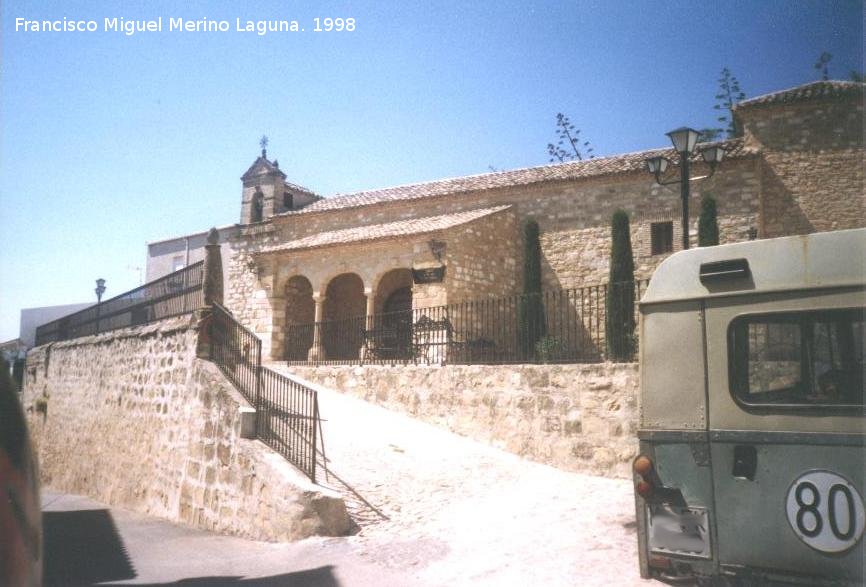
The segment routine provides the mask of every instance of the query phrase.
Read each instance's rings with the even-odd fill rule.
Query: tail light
[[[633,472],[641,478],[636,484],[635,490],[642,498],[647,498],[653,494],[655,489],[651,473],[652,474],[654,466],[652,460],[648,457],[644,455],[639,455],[633,462]]]
[[[640,455],[634,460],[633,464],[633,468],[634,472],[644,478],[651,472],[653,468],[653,464],[650,458],[644,455]]]

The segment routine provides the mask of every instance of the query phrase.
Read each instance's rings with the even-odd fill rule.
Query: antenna
[[[143,268],[139,266],[137,266],[127,265],[126,269],[131,270],[138,271],[139,277],[139,285],[143,285],[143,272],[142,274]]]

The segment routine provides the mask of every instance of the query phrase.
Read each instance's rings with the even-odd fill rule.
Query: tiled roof
[[[862,100],[866,84],[858,82],[846,81],[817,81],[786,90],[763,95],[740,102],[734,106],[735,110],[757,106],[803,101],[815,99],[823,99],[850,95],[855,96],[859,94]]]
[[[392,187],[324,198],[302,209],[281,214],[290,215],[320,212],[364,206],[386,202],[418,199],[473,191],[515,186],[520,186],[549,181],[570,180],[630,172],[643,171],[645,158],[662,155],[672,158],[676,156],[671,148],[643,151],[607,157],[498,172],[488,173]],[[726,158],[737,158],[757,154],[756,150],[745,146],[742,139],[734,139],[717,143],[726,148]],[[695,158],[701,158],[696,152]]]
[[[502,211],[512,207],[508,205],[494,207],[428,217],[418,218],[319,233],[275,246],[263,248],[259,253],[263,254],[293,251],[396,237],[430,233],[459,226]]]
[[[311,190],[303,186],[286,181],[283,181],[286,188],[296,192],[306,193],[315,196],[319,197]]]

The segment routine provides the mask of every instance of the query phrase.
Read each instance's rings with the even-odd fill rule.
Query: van
[[[640,346],[639,453],[633,462],[641,576],[673,584],[751,585],[784,584],[820,585],[863,584],[866,471],[864,400],[864,322],[866,318],[866,228],[692,249],[672,255],[658,267],[640,303]]]

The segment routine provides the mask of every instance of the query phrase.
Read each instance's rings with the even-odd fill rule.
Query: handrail
[[[317,433],[321,428],[316,391],[277,372],[261,365],[261,341],[254,332],[239,322],[228,309],[217,303],[213,303],[211,317],[207,322],[210,351],[209,357],[256,410],[256,436],[316,482],[316,453]]]
[[[201,295],[194,295],[203,290],[203,260],[179,270],[96,304],[41,325],[36,330],[36,346],[49,342],[70,339],[131,326],[145,324],[156,320],[190,313],[202,305]],[[172,307],[172,301],[181,299],[184,301],[178,308]],[[129,314],[129,319],[118,322],[116,318]]]

